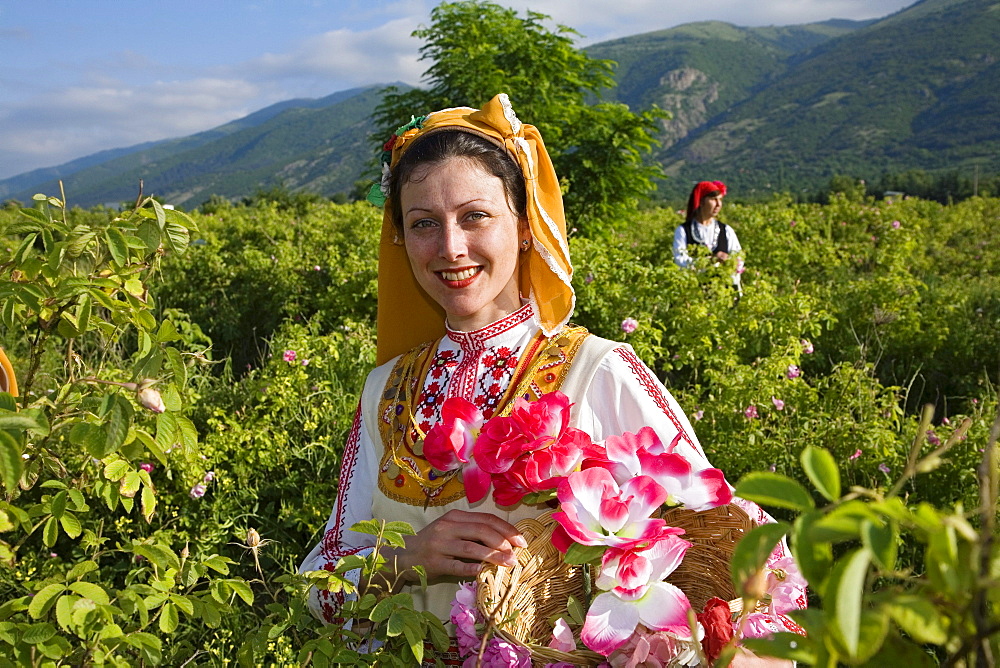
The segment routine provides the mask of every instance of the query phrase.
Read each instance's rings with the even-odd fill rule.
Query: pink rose
[[[622,331],[626,334],[631,334],[637,329],[639,324],[638,321],[633,318],[629,317],[622,321],[621,326]]]
[[[775,407],[775,409],[780,411],[784,409],[785,405],[784,401],[773,396],[771,398],[772,402]]]
[[[793,379],[797,378],[801,376],[801,371],[799,367],[794,364],[790,364],[787,368],[786,375],[789,379]]]
[[[471,402],[459,397],[451,397],[442,404],[441,414],[442,420],[428,431],[424,440],[424,456],[430,464],[440,471],[449,471],[461,469],[467,497],[473,504],[486,496],[490,487],[490,476],[481,469],[473,455],[474,444],[483,424],[483,415]]]
[[[752,404],[748,405],[744,411],[744,414],[747,419],[755,419],[759,417],[757,407]]]

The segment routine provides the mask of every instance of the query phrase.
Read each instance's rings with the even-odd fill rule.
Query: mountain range
[[[721,179],[746,196],[819,188],[837,173],[863,178],[914,169],[1000,171],[1000,3],[996,0],[923,0],[883,19],[861,22],[838,20],[795,26],[744,28],[721,22],[699,22],[596,44],[585,49],[590,56],[617,61],[616,86],[604,95],[639,110],[654,104],[672,113],[663,123],[655,156],[669,177],[660,186],[660,197],[679,197],[695,179]],[[72,201],[82,206],[134,200],[141,178],[146,193],[191,209],[215,195],[235,200],[273,187],[344,197],[357,190],[357,182],[372,178],[377,148],[368,137],[376,130],[370,117],[383,85],[342,91],[319,99],[286,100],[214,129],[187,137],[101,152],[52,168],[36,170],[0,181],[0,198],[28,201],[35,192],[56,193],[61,178]]]

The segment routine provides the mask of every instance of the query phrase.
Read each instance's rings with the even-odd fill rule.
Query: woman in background
[[[703,181],[696,184],[689,195],[686,211],[686,221],[675,229],[673,244],[673,255],[675,264],[686,269],[693,264],[693,259],[689,253],[689,246],[696,245],[705,246],[718,262],[726,262],[732,257],[736,257],[736,269],[732,275],[733,283],[739,294],[742,295],[740,275],[743,271],[742,248],[735,231],[732,227],[718,221],[717,217],[722,208],[727,189],[722,181]]]

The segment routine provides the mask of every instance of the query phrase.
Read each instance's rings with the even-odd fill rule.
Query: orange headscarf
[[[393,138],[385,147],[391,151],[390,171],[396,165],[414,139],[429,132],[446,128],[464,130],[481,135],[504,147],[521,168],[527,189],[527,217],[532,239],[531,250],[519,255],[519,286],[521,293],[531,301],[546,335],[556,334],[568,322],[575,304],[563,206],[560,185],[537,128],[518,120],[506,94],[498,94],[479,110],[464,107],[442,110],[428,115],[419,128],[412,128]],[[379,259],[377,333],[377,363],[381,364],[421,343],[439,338],[444,334],[445,312],[419,286],[412,273],[405,247],[397,240],[389,203],[384,206]]]
[[[18,396],[18,388],[16,379],[13,368],[2,348],[0,348],[0,390],[8,393],[15,397]]]

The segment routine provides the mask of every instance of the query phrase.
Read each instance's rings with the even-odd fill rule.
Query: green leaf
[[[76,538],[82,534],[82,526],[80,520],[73,513],[66,511],[59,519],[61,527],[68,537],[72,538]]]
[[[405,624],[405,616],[401,613],[404,611],[396,609],[391,613],[386,626],[386,632],[389,637],[396,637],[403,633],[403,629]]]
[[[156,341],[160,343],[165,343],[178,340],[182,338],[178,333],[175,326],[171,320],[163,320],[156,334]]]
[[[400,521],[390,521],[385,524],[385,531],[397,533],[401,535],[417,535],[413,528],[409,523]]]
[[[39,420],[40,414],[37,410],[35,411],[27,411],[16,413],[4,411],[0,413],[0,430],[9,430],[14,431],[29,430],[43,435],[48,433],[48,426],[44,419],[44,414]]]
[[[186,251],[190,242],[190,236],[188,230],[182,226],[172,222],[166,223],[167,245],[171,250],[177,253],[182,253]]]
[[[32,624],[26,629],[21,639],[25,643],[31,645],[36,645],[46,642],[56,635],[57,630],[51,623],[45,622],[46,623]]]
[[[82,493],[77,489],[70,489],[68,491],[70,499],[73,504],[73,509],[78,512],[85,512],[90,509],[84,498]]]
[[[23,264],[28,256],[33,247],[38,235],[36,234],[29,234],[24,239],[21,244],[15,252],[13,256],[13,261],[17,264]]]
[[[229,568],[228,564],[232,562],[225,557],[216,554],[204,559],[200,562],[207,567],[221,574],[225,575],[229,575]]]
[[[388,597],[380,600],[372,610],[368,618],[375,623],[380,623],[386,620],[394,610],[396,606],[394,601],[394,597]]]
[[[118,266],[123,267],[128,263],[128,246],[127,241],[123,233],[117,227],[109,227],[105,234],[109,250],[114,261]]]
[[[828,500],[835,501],[840,498],[841,488],[839,471],[832,455],[826,449],[809,446],[802,451],[801,462],[804,470],[809,479],[819,492]]]
[[[130,469],[130,465],[126,460],[120,459],[116,459],[107,463],[103,472],[106,479],[113,481],[118,481],[122,479]]]
[[[67,573],[66,578],[68,580],[73,580],[81,578],[87,574],[96,570],[98,570],[98,564],[91,560],[87,560],[78,563]]]
[[[194,615],[194,606],[192,602],[188,597],[180,595],[171,595],[170,599],[178,608],[189,616]]]
[[[113,403],[106,418],[105,428],[107,436],[108,446],[113,453],[124,444],[131,423],[133,411],[131,404],[122,396],[115,394],[113,398]]]
[[[132,311],[131,318],[135,325],[143,330],[149,332],[154,330],[156,326],[156,321],[154,316],[148,310],[139,310],[137,311]]]
[[[129,471],[124,477],[121,482],[119,492],[121,496],[128,498],[132,498],[138,491],[140,487],[141,481],[140,477],[137,471]]]
[[[179,623],[179,614],[173,602],[167,601],[162,606],[159,618],[159,627],[162,632],[168,634],[172,634],[176,629]]]
[[[60,320],[57,326],[58,333],[64,338],[71,339],[75,338],[81,335],[81,331],[77,325],[75,315],[67,312],[62,312],[60,315]]]
[[[28,613],[34,619],[38,619],[45,615],[55,601],[56,597],[60,595],[65,590],[65,586],[61,584],[49,584],[35,594],[28,607]]]
[[[931,600],[919,595],[903,594],[893,598],[884,604],[884,609],[901,629],[919,643],[942,645],[946,644],[948,640],[948,620]]]
[[[161,236],[159,227],[153,221],[145,220],[137,226],[137,234],[144,244],[146,248],[150,251],[156,250],[159,246],[161,241]]]
[[[157,502],[155,493],[150,486],[143,486],[140,499],[141,503],[140,505],[142,514],[147,523],[151,522],[152,517],[155,511]]]
[[[70,584],[69,589],[84,598],[90,599],[95,603],[99,605],[110,605],[110,598],[104,588],[97,584],[84,581],[78,581]]]
[[[812,535],[813,539],[828,542],[839,542],[859,539],[862,525],[866,521],[880,522],[878,516],[872,512],[867,504],[859,500],[853,500],[842,504],[832,510],[823,518],[817,521],[813,526]]]
[[[894,521],[888,520],[883,522],[866,520],[861,524],[861,534],[863,543],[871,552],[877,564],[888,572],[895,569],[898,547],[898,529]]]
[[[70,442],[85,449],[88,454],[96,459],[103,459],[116,450],[110,442],[105,432],[100,426],[85,422],[80,422],[73,426],[69,433]]]
[[[795,633],[781,632],[773,635],[769,638],[745,638],[741,640],[741,645],[761,656],[775,657],[792,661],[798,661],[813,666],[816,662],[816,651],[813,642],[808,638]]]
[[[807,511],[796,518],[790,536],[790,547],[794,558],[802,574],[806,579],[811,587],[821,594],[833,563],[833,555],[830,543],[814,539],[812,535],[812,529],[815,523],[824,516],[818,511]]]
[[[73,607],[79,598],[73,595],[63,595],[58,600],[56,604],[56,619],[60,627],[67,631],[71,631],[75,627],[72,619]]]
[[[166,455],[160,446],[149,433],[140,429],[136,429],[133,433],[138,441],[142,443],[151,454],[159,461],[162,466],[168,466],[168,461]]]
[[[400,612],[403,619],[403,632],[408,644],[417,664],[423,663],[424,647],[424,635],[423,628],[420,617],[414,612],[410,610],[401,610]]]
[[[46,521],[43,528],[43,532],[42,536],[44,545],[50,548],[54,546],[58,537],[59,524],[56,518],[50,516]]]
[[[154,199],[150,198],[150,203],[155,213],[155,217],[158,225],[161,230],[166,226],[166,215],[161,203]]]
[[[836,562],[827,585],[824,598],[826,604],[827,622],[836,633],[851,657],[856,657],[859,651],[862,633],[861,629],[862,605],[867,573],[871,558],[871,552],[865,548],[859,548],[847,554]]]
[[[253,605],[254,596],[251,588],[242,580],[233,578],[235,579],[226,580],[235,592],[247,605]]]
[[[81,333],[87,333],[90,323],[89,324],[92,308],[92,301],[88,293],[84,293],[80,298],[80,302],[77,308],[76,316],[78,323],[78,328]]]
[[[745,583],[762,569],[774,548],[791,528],[788,524],[781,522],[764,524],[756,527],[744,536],[736,546],[733,552],[731,567],[732,582],[737,593],[742,593],[745,588]]]
[[[52,499],[50,509],[51,514],[58,518],[61,517],[65,510],[68,500],[68,494],[65,490],[61,491]]]
[[[10,492],[16,489],[22,472],[22,455],[20,446],[17,439],[8,432],[0,430],[0,472],[5,488]]]
[[[606,546],[599,545],[595,546],[588,546],[573,542],[568,548],[564,556],[564,561],[569,564],[579,565],[593,562],[600,559],[606,551]]]
[[[796,481],[780,474],[767,472],[751,472],[740,479],[736,487],[736,496],[764,505],[803,511],[811,509],[815,506],[813,499],[806,489]]]

